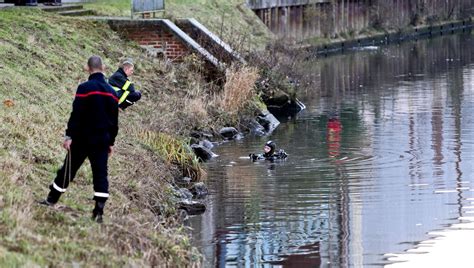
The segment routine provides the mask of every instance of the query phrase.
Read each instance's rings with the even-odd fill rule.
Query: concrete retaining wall
[[[369,26],[369,9],[366,5],[355,2],[336,2],[323,1],[316,3],[301,5],[271,7],[262,9],[253,9],[256,14],[269,28],[274,33],[281,38],[289,38],[299,40],[314,37],[334,37],[343,32],[357,32]]]
[[[231,46],[226,43],[200,23],[194,19],[182,19],[177,22],[177,25],[192,38],[203,47],[213,55],[221,62],[226,64],[228,66],[234,62],[244,63],[245,61],[238,53],[231,48]]]
[[[247,6],[252,9],[264,9],[278,7],[284,7],[297,6],[313,4],[318,3],[326,3],[332,1],[330,0],[247,0]]]
[[[141,46],[147,48],[152,53],[161,53],[171,60],[178,60],[184,56],[189,52],[188,49],[182,41],[174,35],[172,31],[168,28],[164,22],[160,20],[149,21],[139,20],[109,20],[108,22],[112,29],[118,32],[127,39],[135,41]]]
[[[123,19],[106,19],[110,27],[121,34],[124,38],[135,41],[141,46],[147,49],[153,55],[163,54],[168,59],[176,61],[180,61],[185,56],[191,53],[195,53],[201,56],[205,61],[218,70],[223,70],[223,64],[215,57],[200,45],[193,39],[172,22],[170,20],[162,19],[137,20]]]
[[[317,0],[247,0],[247,4],[266,25],[274,33],[279,37],[293,39],[297,41],[312,38],[322,37],[327,38],[356,35],[362,31],[369,28],[398,29],[403,29],[410,25],[423,24],[431,24],[436,22],[467,18],[474,15],[474,1],[470,0],[352,0],[333,0],[329,1]]]
[[[62,0],[62,3],[83,3],[94,2],[94,0]]]

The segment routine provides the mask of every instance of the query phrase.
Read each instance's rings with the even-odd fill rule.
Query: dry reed
[[[248,67],[246,66],[241,68],[232,67],[226,71],[226,82],[222,92],[214,96],[214,101],[220,109],[232,114],[237,114],[253,100],[255,96],[255,83],[259,77],[258,70],[253,67]]]

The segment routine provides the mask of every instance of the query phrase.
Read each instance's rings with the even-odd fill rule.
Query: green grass
[[[127,0],[99,0],[92,2],[83,4],[86,8],[95,10],[98,14],[106,16],[123,16],[130,17],[131,13],[131,1]]]
[[[183,175],[190,178],[194,181],[201,181],[205,175],[205,171],[201,167],[198,159],[189,146],[185,146],[188,142],[182,139],[177,138],[167,134],[147,131],[141,134],[141,136],[143,143],[149,146],[155,151],[161,155],[168,164],[174,164],[179,166],[183,171]]]
[[[176,0],[167,2],[165,13],[173,18],[195,18],[219,36],[220,36],[239,50],[246,50],[251,51],[257,49],[262,49],[271,39],[272,34],[256,15],[245,5],[245,1],[241,0],[199,0],[195,1],[187,0]]]
[[[246,7],[244,0],[167,0],[165,3],[165,11],[156,13],[159,17],[168,19],[189,18],[194,18],[204,25],[216,34],[232,45],[235,49],[243,51],[249,51],[257,49],[264,49],[266,44],[272,40],[272,34],[256,15],[250,9]],[[86,3],[85,7],[93,9],[101,15],[108,16],[125,16],[130,17],[130,0],[99,0],[94,3]]]

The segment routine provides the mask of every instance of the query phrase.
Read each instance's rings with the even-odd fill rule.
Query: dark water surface
[[[290,155],[286,161],[277,163],[253,162],[243,158],[252,152],[261,152],[266,138],[247,137],[243,140],[225,143],[215,150],[220,156],[208,164],[210,195],[207,212],[190,220],[196,245],[206,258],[206,267],[236,266],[241,267],[354,267],[381,266],[389,262],[383,254],[401,252],[412,247],[417,242],[428,238],[427,232],[444,228],[448,225],[459,222],[458,218],[474,212],[471,203],[474,187],[474,34],[466,33],[368,50],[351,52],[301,64],[301,71],[310,75],[320,89],[305,89],[301,94],[307,110],[284,123],[269,137]],[[328,123],[328,117],[338,117],[334,122]]]

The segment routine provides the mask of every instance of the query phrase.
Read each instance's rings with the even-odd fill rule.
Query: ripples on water
[[[474,142],[474,107],[473,90],[474,74],[473,41],[469,33],[387,47],[374,51],[361,51],[301,64],[302,69],[313,74],[320,90],[306,90],[304,101],[308,109],[296,117],[284,122],[270,138],[290,154],[286,161],[273,163],[263,162],[254,163],[244,158],[250,153],[261,151],[266,138],[247,137],[243,140],[225,143],[216,149],[220,157],[208,164],[211,195],[208,199],[208,211],[202,216],[192,218],[190,224],[194,229],[195,245],[199,247],[206,259],[206,266],[231,266],[340,267],[380,266],[388,262],[386,252],[401,252],[430,237],[427,233],[457,222],[459,218],[474,212],[468,198],[472,198]],[[328,124],[328,118],[335,114],[339,116],[335,127]]]

